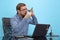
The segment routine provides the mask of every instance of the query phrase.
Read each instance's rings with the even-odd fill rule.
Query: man
[[[17,14],[12,18],[11,19],[12,32],[13,36],[22,36],[27,35],[28,29],[29,24],[33,24],[36,25],[38,23],[36,18],[34,14],[33,15],[33,11],[27,12],[27,9],[25,4],[24,3],[20,3],[16,6]],[[31,17],[33,18],[30,18]]]

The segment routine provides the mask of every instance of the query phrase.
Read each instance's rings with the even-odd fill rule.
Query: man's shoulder
[[[11,18],[16,18],[16,15],[15,15]]]
[[[17,19],[18,18],[17,15],[13,15],[15,16],[11,17],[11,19]]]

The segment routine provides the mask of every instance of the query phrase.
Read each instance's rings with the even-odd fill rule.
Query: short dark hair
[[[27,6],[23,3],[19,3],[16,7],[16,10],[20,10],[22,6]]]

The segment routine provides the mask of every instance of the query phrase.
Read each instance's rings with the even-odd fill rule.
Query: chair
[[[2,40],[16,40],[20,37],[16,37],[12,36],[12,29],[11,31],[12,27],[11,29],[10,19],[12,18],[9,18],[3,17],[2,20],[3,29],[4,35]]]
[[[10,18],[3,17],[2,20],[3,29],[4,35],[2,40],[11,40],[12,34],[10,21]]]

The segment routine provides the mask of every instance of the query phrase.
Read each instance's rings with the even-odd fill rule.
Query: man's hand
[[[27,13],[25,17],[25,18],[29,18],[34,15],[33,12],[34,11],[31,11]]]
[[[31,14],[32,13],[28,12],[25,17],[25,18],[29,19],[27,18],[30,18]]]
[[[31,16],[34,16],[34,14],[32,10],[31,12]]]

